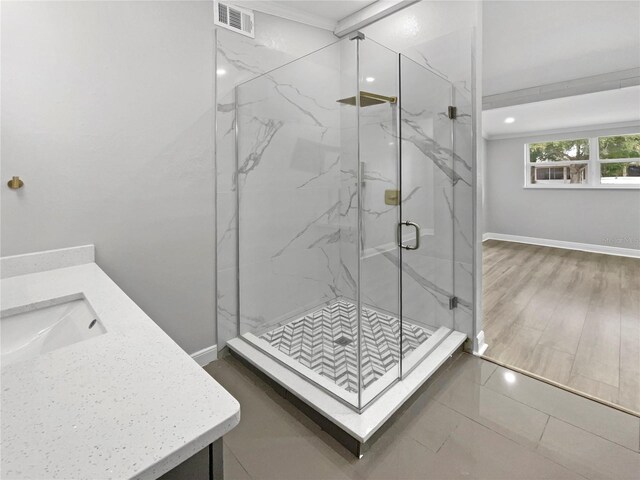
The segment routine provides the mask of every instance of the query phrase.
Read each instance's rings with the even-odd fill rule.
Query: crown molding
[[[490,135],[483,131],[483,138],[488,141],[508,139],[529,138],[561,134],[580,134],[587,132],[602,130],[609,130],[629,128],[635,128],[640,130],[640,122],[636,120],[605,124],[600,124],[579,126],[553,129],[522,132],[516,132],[509,134]]]
[[[617,71],[559,82],[490,95],[483,96],[483,110],[487,110],[548,100],[603,91],[619,89],[637,85],[640,85],[640,67],[625,70]]]
[[[379,0],[359,10],[336,22],[327,19],[319,16],[310,14],[294,7],[280,5],[277,1],[239,0],[232,0],[228,3],[251,9],[258,12],[275,16],[330,31],[339,37],[343,37],[357,30],[373,23],[419,1],[420,0]]]
[[[413,4],[420,0],[379,0],[344,18],[337,22],[334,30],[334,34],[339,37],[343,37],[394,13]]]
[[[229,4],[235,4],[266,14],[276,16],[333,32],[338,23],[291,7],[287,7],[277,4],[277,2],[263,1],[230,1]]]

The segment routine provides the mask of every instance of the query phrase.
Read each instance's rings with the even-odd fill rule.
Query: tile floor
[[[363,459],[358,460],[232,356],[211,363],[206,369],[241,403],[242,419],[238,427],[224,437],[226,479],[332,479],[608,479],[640,479],[640,419],[506,369],[467,354],[461,354],[405,405],[388,430],[382,435]]]
[[[350,392],[357,392],[358,381],[357,368],[357,307],[352,303],[340,300],[266,333],[260,336],[275,348]],[[363,308],[362,323],[362,384],[365,389],[398,363],[399,357],[399,335],[400,323],[398,318],[375,311],[368,308]],[[403,326],[403,357],[409,354],[429,338],[430,332],[404,321]]]

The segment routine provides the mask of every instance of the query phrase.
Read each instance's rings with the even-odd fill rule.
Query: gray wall
[[[2,2],[2,122],[1,255],[6,255],[95,243],[98,263],[138,305],[190,354],[215,343],[214,310],[214,182],[212,152],[213,31],[213,15],[211,2]],[[26,187],[16,192],[3,186],[12,175],[21,175]]]
[[[640,190],[584,189],[579,190],[557,189],[523,189],[524,143],[582,136],[606,135],[637,132],[638,128],[614,129],[605,129],[541,136],[535,136],[487,141],[485,182],[485,232],[506,234],[608,246],[640,249]]]

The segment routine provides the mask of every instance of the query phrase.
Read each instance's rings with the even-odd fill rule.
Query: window
[[[577,139],[575,140],[567,140],[529,144],[528,152],[529,156],[528,160],[530,172],[530,184],[550,184],[554,185],[563,184],[584,184],[587,180],[587,171],[590,158],[590,144],[589,139]]]
[[[600,183],[604,185],[640,185],[640,134],[599,137],[598,142],[600,170]]]
[[[612,188],[627,187],[640,187],[640,134],[627,134],[623,135],[572,139],[527,144],[525,158],[525,187],[564,187],[569,188],[592,187]]]

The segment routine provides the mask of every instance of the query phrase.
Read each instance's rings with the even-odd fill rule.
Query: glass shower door
[[[449,113],[452,97],[451,83],[403,55],[399,55],[400,85],[401,189],[402,193],[401,220],[398,230],[398,240],[401,245],[402,349],[403,356],[402,375],[406,375],[453,330],[453,312],[449,304],[454,291],[453,188],[456,178],[453,159],[453,128]]]
[[[362,409],[399,379],[401,358],[400,351],[400,300],[398,259],[399,249],[396,239],[396,228],[400,219],[399,213],[399,162],[397,138],[398,120],[398,90],[397,53],[368,38],[358,40],[358,87],[360,98],[358,111],[360,179],[359,183],[360,215],[359,229],[360,259],[359,278],[361,371],[360,400]]]

